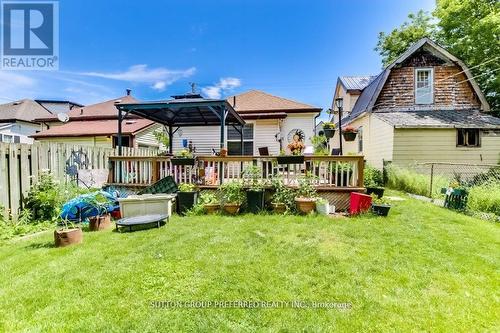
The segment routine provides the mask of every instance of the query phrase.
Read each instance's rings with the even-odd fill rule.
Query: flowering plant
[[[305,147],[304,143],[302,141],[296,140],[290,143],[289,143],[287,147],[288,147],[293,155],[300,155]]]
[[[347,125],[349,126],[344,127],[343,130],[344,133],[355,133],[357,132],[357,128],[356,130],[353,126]]]

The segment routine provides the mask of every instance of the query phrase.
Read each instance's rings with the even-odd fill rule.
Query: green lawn
[[[464,216],[404,196],[404,201],[395,202],[388,219],[367,216],[349,219],[334,219],[323,217],[243,216],[235,217],[174,217],[168,225],[159,229],[122,234],[110,231],[84,234],[84,244],[60,249],[52,248],[52,235],[48,233],[26,240],[11,241],[0,246],[0,331],[118,331],[315,331],[499,331],[500,265],[500,225]],[[226,308],[192,309],[160,309],[151,307],[151,301],[234,301],[238,300],[339,302],[352,304],[351,309],[279,308],[230,309]]]

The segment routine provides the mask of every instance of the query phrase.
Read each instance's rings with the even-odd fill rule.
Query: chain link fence
[[[396,166],[389,163],[385,163],[384,168],[384,176],[387,186],[414,194],[428,197],[434,199],[441,199],[445,197],[441,189],[450,187],[467,189],[468,195],[468,200],[467,209],[471,211],[494,214],[500,217],[500,165],[457,163],[429,162],[427,163],[420,163],[405,167]]]

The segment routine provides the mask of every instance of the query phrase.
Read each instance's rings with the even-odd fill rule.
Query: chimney
[[[129,96],[131,95],[131,89],[126,89],[126,95]]]

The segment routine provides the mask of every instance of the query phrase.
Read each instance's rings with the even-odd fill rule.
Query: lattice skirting
[[[334,205],[337,212],[338,211],[346,211],[349,209],[350,201],[350,191],[319,191],[318,193],[320,197],[321,197],[329,201],[330,205]]]

